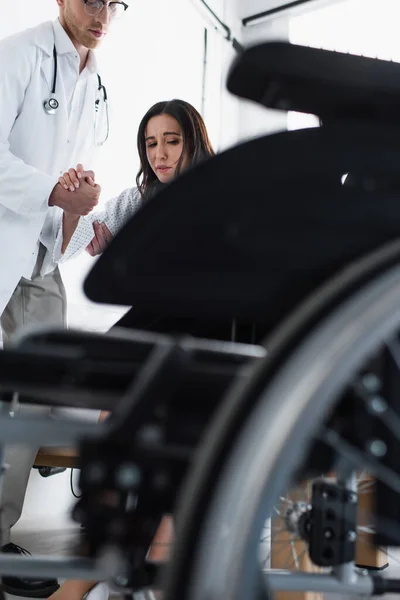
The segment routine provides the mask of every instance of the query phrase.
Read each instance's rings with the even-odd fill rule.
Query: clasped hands
[[[76,169],[71,168],[60,177],[55,188],[58,202],[57,205],[61,207],[64,211],[64,220],[78,223],[80,216],[87,216],[95,207],[98,203],[101,191],[101,187],[95,183],[95,175],[93,171],[85,171],[82,164],[78,164]],[[105,223],[95,220],[93,223],[94,236],[90,244],[86,247],[86,251],[93,257],[102,253],[111,241],[113,237],[109,229]],[[59,201],[61,196],[62,207]]]

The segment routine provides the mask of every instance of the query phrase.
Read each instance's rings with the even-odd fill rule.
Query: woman
[[[101,253],[118,231],[138,209],[141,205],[188,167],[193,166],[214,155],[205,124],[199,112],[190,104],[182,100],[175,99],[170,101],[159,102],[150,108],[143,118],[138,129],[137,144],[140,161],[140,169],[136,178],[137,187],[124,190],[118,197],[107,202],[105,210],[82,217],[64,213],[62,227],[60,222],[54,254],[55,261],[65,261],[86,247],[89,253],[93,256]],[[80,173],[71,168],[58,182],[66,189],[74,190],[79,187]],[[93,185],[95,179],[88,179]]]
[[[136,179],[137,187],[126,190],[115,199],[108,201],[104,211],[92,214],[86,217],[73,218],[65,213],[57,240],[59,256],[66,260],[88,245],[88,251],[93,256],[102,252],[115,234],[143,203],[149,199],[160,189],[171,181],[184,170],[201,162],[214,154],[203,119],[196,109],[188,103],[181,100],[156,103],[142,119],[138,130],[137,143],[141,166]],[[108,584],[83,581],[66,581],[49,600],[80,600],[88,593],[87,600],[106,600],[108,593]],[[149,554],[149,560],[159,562],[167,559],[169,547],[172,540],[172,519],[166,515],[162,521],[154,539]],[[73,189],[79,186],[79,180],[82,170],[70,169],[60,180],[60,184],[67,188]],[[90,182],[94,184],[93,177]]]

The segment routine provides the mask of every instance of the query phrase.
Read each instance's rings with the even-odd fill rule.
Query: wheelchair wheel
[[[269,354],[263,364],[256,366],[251,381],[232,390],[211,427],[187,483],[178,517],[176,547],[166,580],[166,600],[237,600],[267,597],[272,593],[290,592],[289,597],[299,591],[349,593],[366,596],[400,591],[400,582],[373,577],[357,571],[354,557],[345,553],[337,558],[324,552],[324,541],[316,537],[326,533],[326,529],[315,527],[318,502],[322,503],[332,494],[340,494],[347,513],[342,515],[340,546],[355,544],[355,531],[343,529],[357,497],[356,476],[366,471],[376,482],[395,494],[400,492],[400,473],[392,459],[400,440],[400,417],[381,391],[383,382],[369,370],[374,357],[388,347],[395,362],[400,358],[400,347],[396,333],[400,330],[400,267],[392,262],[399,249],[398,245],[394,254],[377,256],[363,271],[363,277],[356,278],[357,268],[351,267],[351,276],[334,302],[311,302],[316,309],[313,316],[306,306],[301,307],[295,318],[288,321],[267,344]],[[310,528],[315,528],[313,557],[318,556],[319,572],[298,572],[299,559],[285,572],[260,559],[260,539],[266,541],[273,532],[265,534],[265,525],[284,502],[293,504],[286,490],[298,489],[299,483],[323,473],[333,474],[335,481],[317,479],[311,498],[301,505],[292,524],[285,517],[285,524],[305,542],[305,551],[311,556]],[[379,525],[386,536],[400,526],[380,514]],[[368,515],[360,527],[371,534],[377,528],[375,515]],[[359,431],[355,425],[365,420],[367,426]],[[360,485],[364,490],[373,485],[366,480]],[[302,327],[292,325],[301,321]],[[293,546],[289,537],[287,547]]]

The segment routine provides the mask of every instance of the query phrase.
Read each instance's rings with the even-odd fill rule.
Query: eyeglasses
[[[83,0],[84,4],[85,11],[88,15],[93,16],[98,16],[102,11],[104,7],[107,7],[112,18],[117,18],[123,15],[126,10],[127,10],[128,6],[126,3],[117,1],[106,2],[105,0]]]

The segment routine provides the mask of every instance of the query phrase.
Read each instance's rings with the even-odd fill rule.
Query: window
[[[289,38],[292,43],[378,58],[400,62],[400,46],[398,40],[398,25],[400,17],[400,3],[396,0],[345,0],[291,19],[289,27]],[[289,129],[295,129],[317,125],[317,119],[311,115],[302,115],[298,113],[289,113]]]
[[[398,26],[400,15],[400,3],[396,0],[345,0],[326,7],[291,19],[289,33],[291,42],[300,44],[390,60],[400,61],[400,47],[398,41]]]

